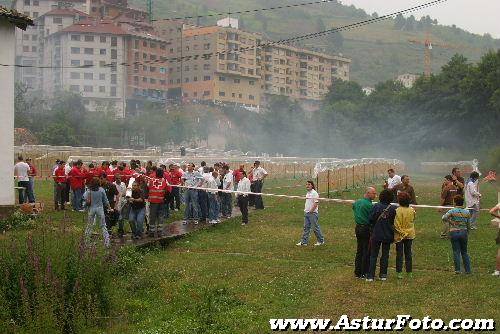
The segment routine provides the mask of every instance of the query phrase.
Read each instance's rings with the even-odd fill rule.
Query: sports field
[[[163,246],[137,250],[131,248],[121,252],[132,265],[121,273],[113,275],[110,287],[111,314],[96,327],[87,330],[93,333],[270,333],[269,318],[337,318],[344,313],[352,317],[365,316],[387,318],[403,313],[419,318],[426,316],[448,320],[455,318],[492,318],[500,322],[500,280],[492,275],[497,247],[494,241],[497,231],[490,226],[490,218],[486,211],[480,214],[479,229],[468,236],[473,275],[454,275],[450,241],[439,238],[441,228],[440,213],[433,209],[417,209],[416,236],[414,243],[414,277],[397,280],[395,273],[395,249],[391,248],[388,281],[365,282],[354,278],[353,267],[355,248],[354,223],[350,206],[330,203],[320,203],[320,224],[327,243],[319,247],[311,246],[315,240],[313,235],[309,247],[297,247],[303,224],[303,200],[295,200],[265,198],[266,210],[250,212],[250,225],[241,227],[239,217],[172,241]],[[83,232],[83,213],[68,212],[66,218],[61,213],[51,212],[52,184],[48,181],[38,181],[37,186],[38,197],[47,203],[43,221],[51,222],[65,219],[76,238]],[[441,178],[436,176],[417,176],[411,178],[420,204],[439,204]],[[277,186],[306,183],[302,180],[269,180],[264,186],[264,192],[305,195],[304,187],[275,189]],[[498,188],[491,184],[482,184],[479,189],[483,195],[482,207],[489,208],[496,204]],[[363,189],[359,188],[335,195],[344,198],[355,199],[362,196]],[[27,231],[11,231],[1,237],[3,245],[10,235],[26,235]],[[181,219],[178,211],[172,219]]]

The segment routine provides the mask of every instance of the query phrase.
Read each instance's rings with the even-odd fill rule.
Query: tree
[[[395,18],[394,27],[395,30],[402,30],[404,27],[406,23],[406,20],[402,14],[398,14]]]

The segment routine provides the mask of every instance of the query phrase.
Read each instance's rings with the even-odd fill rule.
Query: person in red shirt
[[[168,173],[169,179],[169,183],[174,186],[171,191],[170,202],[170,209],[172,210],[179,211],[180,209],[181,198],[180,195],[180,188],[174,185],[181,185],[182,180],[181,179],[183,174],[179,167],[173,164],[170,164]]]
[[[148,177],[148,195],[147,197],[150,204],[149,207],[149,216],[150,236],[161,236],[162,232],[162,228],[163,222],[162,216],[166,197],[168,193],[168,184],[164,176],[164,170],[160,168],[156,169],[156,173],[155,177]]]
[[[63,196],[63,194],[66,188],[67,177],[65,173],[65,161],[59,161],[57,167],[54,171],[54,198],[55,210],[57,211],[60,209],[65,211],[65,202]]]
[[[97,169],[94,164],[95,163],[90,163],[88,167],[89,167],[88,171],[86,173],[86,178],[85,182],[87,186],[89,186],[95,176],[96,177],[98,178],[99,176]]]
[[[84,185],[86,177],[85,173],[82,170],[82,166],[83,164],[81,160],[78,160],[68,174],[70,187],[73,193],[72,204],[74,210],[77,211],[83,212],[83,206],[82,206],[84,190]]]
[[[235,169],[233,172],[234,185],[234,189],[236,192],[238,185],[239,181],[243,178],[244,167],[246,166],[240,164],[239,169]],[[236,197],[234,206],[238,206],[238,201]]]

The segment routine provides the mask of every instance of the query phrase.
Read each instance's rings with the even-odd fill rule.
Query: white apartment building
[[[111,109],[116,110],[116,117],[124,117],[125,109],[126,70],[122,63],[126,62],[124,30],[108,21],[101,21],[97,22],[88,20],[67,27],[48,36],[44,54],[45,65],[51,67],[44,70],[44,80],[46,84],[42,89],[49,94],[58,91],[66,90],[81,94],[86,108],[90,111],[105,111]]]
[[[26,84],[33,89],[39,89],[38,85],[40,76],[36,68],[39,64],[39,29],[44,27],[39,23],[35,23],[35,25],[27,28],[26,31],[16,30],[16,64],[35,67],[16,68],[16,81],[20,81]],[[17,11],[35,19],[57,8],[71,8],[87,13],[87,0],[81,0],[14,0],[14,7]],[[60,24],[63,24],[62,19]]]

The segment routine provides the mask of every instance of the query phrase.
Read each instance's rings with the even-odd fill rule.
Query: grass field
[[[130,250],[130,254],[139,263],[134,269],[116,278],[112,284],[113,314],[102,329],[88,329],[91,333],[259,333],[270,332],[268,318],[336,318],[343,314],[355,317],[392,317],[398,314],[407,314],[419,318],[426,316],[448,320],[455,318],[492,318],[499,322],[500,279],[490,276],[493,269],[497,247],[494,242],[496,231],[489,224],[490,218],[485,212],[481,213],[479,229],[470,234],[469,245],[473,274],[468,276],[454,274],[450,241],[440,239],[440,215],[435,209],[418,209],[416,225],[417,235],[414,245],[414,279],[397,280],[395,276],[395,249],[391,248],[389,275],[387,282],[376,281],[371,283],[354,279],[353,264],[355,248],[354,225],[350,206],[325,203],[320,204],[320,224],[326,239],[326,245],[318,247],[295,247],[301,235],[303,220],[303,201],[265,198],[266,210],[251,213],[249,226],[241,226],[238,218],[171,242],[165,248],[151,248],[139,251]],[[420,176],[412,179],[420,204],[437,204],[441,181],[440,177]],[[65,220],[74,226],[75,234],[81,233],[83,222],[82,214],[69,212],[67,218],[50,210],[51,184],[47,181],[37,183],[37,193],[47,204],[46,216],[48,220]],[[480,188],[483,195],[483,207],[491,207],[497,202],[497,190],[493,185],[485,184]],[[300,187],[292,189],[272,189],[272,193],[304,194],[305,190]],[[298,181],[269,180],[263,190],[285,184],[292,184]],[[343,198],[360,198],[363,188],[341,193]],[[27,232],[12,231],[0,238],[5,239],[11,234]]]

